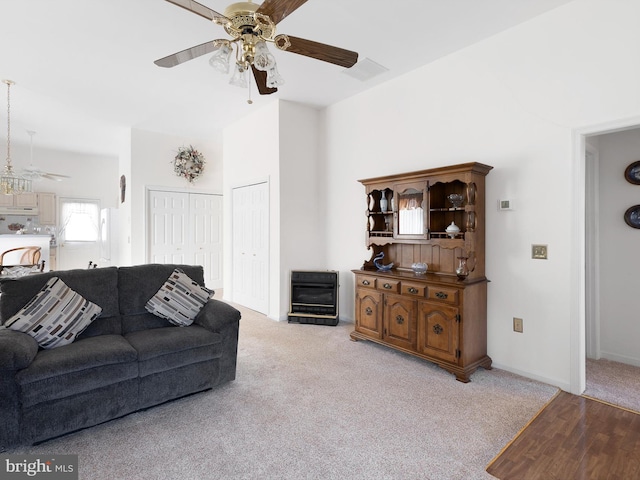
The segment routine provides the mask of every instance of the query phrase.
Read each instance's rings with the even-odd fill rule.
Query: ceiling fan
[[[30,163],[29,167],[23,168],[21,174],[21,176],[30,180],[35,181],[45,179],[57,181],[61,181],[65,178],[70,178],[69,176],[65,175],[51,173],[45,172],[38,168],[33,165],[33,137],[37,132],[29,130],[27,132],[30,137]]]
[[[213,53],[210,62],[211,66],[224,73],[229,72],[229,59],[235,45],[236,51],[236,59],[235,72],[230,83],[239,86],[246,87],[245,71],[251,69],[260,94],[265,95],[274,93],[284,82],[277,70],[274,56],[267,50],[266,42],[272,43],[279,49],[349,68],[357,62],[358,54],[352,51],[300,38],[282,34],[276,35],[276,25],[290,14],[304,4],[308,0],[265,0],[260,6],[249,1],[231,4],[221,14],[193,0],[165,0],[179,6],[223,27],[231,39],[218,39],[201,44],[159,59],[154,62],[158,66],[170,68],[187,61],[209,53]]]

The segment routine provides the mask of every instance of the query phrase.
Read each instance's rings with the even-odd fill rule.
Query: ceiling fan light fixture
[[[209,61],[210,66],[219,72],[223,74],[229,73],[230,66],[229,63],[232,51],[231,46],[228,41],[220,44],[219,48],[215,50]]]
[[[7,153],[6,164],[0,176],[0,194],[8,195],[19,194],[32,191],[32,184],[31,180],[25,178],[14,171],[12,165],[10,148],[11,144],[10,135],[11,131],[10,112],[10,88],[15,82],[8,80],[2,80],[7,86]]]
[[[276,62],[275,58],[269,51],[267,47],[266,42],[260,41],[255,44],[255,55],[253,63],[257,70],[264,71],[268,71],[276,66]]]
[[[248,86],[246,75],[246,69],[244,65],[238,62],[235,69],[234,73],[229,83],[232,85],[242,88],[247,88]]]
[[[267,70],[267,76],[266,83],[267,87],[272,88],[277,88],[285,84],[285,80],[279,73],[275,64],[274,63],[273,67]]]
[[[251,70],[260,95],[270,95],[278,91],[277,87],[286,83],[276,68],[276,59],[268,50],[265,42],[273,43],[275,48],[347,68],[351,67],[357,62],[358,56],[356,52],[322,43],[282,34],[276,35],[276,27],[279,23],[308,1],[306,0],[265,0],[260,4],[255,4],[252,0],[233,3],[221,14],[193,0],[166,0],[224,27],[231,40],[226,40],[230,48],[236,44],[236,67],[230,83],[245,88],[251,84],[246,78],[246,70]],[[217,40],[212,43],[207,42],[156,60],[155,64],[161,67],[170,68],[205,54],[215,52],[214,57],[224,57],[220,67],[217,58],[209,60],[213,66],[223,72],[227,72],[229,58],[217,51],[225,40]]]

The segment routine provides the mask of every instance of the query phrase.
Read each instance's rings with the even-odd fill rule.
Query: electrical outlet
[[[523,319],[521,318],[513,317],[513,328],[514,332],[523,333]]]
[[[547,245],[543,245],[533,244],[532,247],[532,259],[547,259]]]

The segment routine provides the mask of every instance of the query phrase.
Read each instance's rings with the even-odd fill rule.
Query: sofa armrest
[[[210,299],[203,308],[195,319],[195,323],[202,326],[207,329],[214,332],[219,332],[229,325],[239,321],[241,317],[241,315],[239,311],[230,305],[221,301],[213,299]]]
[[[0,370],[20,370],[26,368],[34,359],[38,351],[38,345],[35,339],[28,334],[8,329],[0,326]]]

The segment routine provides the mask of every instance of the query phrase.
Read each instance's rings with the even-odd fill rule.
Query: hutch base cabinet
[[[473,372],[480,366],[490,370],[492,361],[486,354],[486,280],[470,282],[459,282],[454,278],[441,277],[431,274],[421,275],[405,272],[367,272],[353,269],[356,278],[355,299],[355,329],[351,334],[351,340],[368,340],[380,343],[435,363],[455,375],[458,380],[466,383]]]
[[[371,251],[371,259],[365,261],[361,269],[352,271],[355,276],[355,328],[351,335],[352,341],[369,340],[430,361],[454,374],[459,382],[469,382],[471,374],[479,367],[491,369],[492,360],[487,355],[487,281],[484,270],[484,193],[485,177],[492,167],[477,162],[398,175],[362,180],[367,192],[367,246]],[[427,273],[415,273],[411,266],[416,263],[427,263]]]

